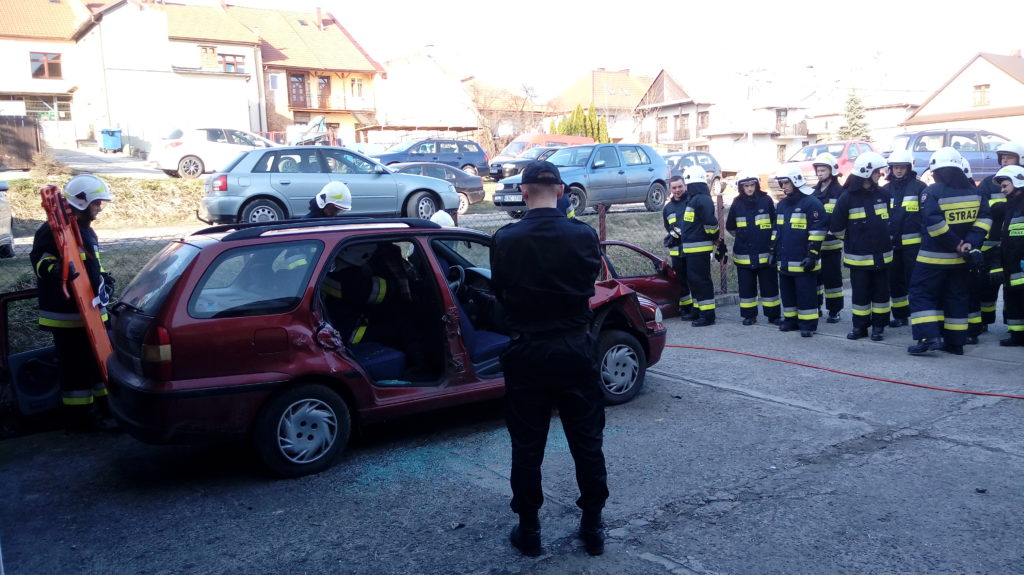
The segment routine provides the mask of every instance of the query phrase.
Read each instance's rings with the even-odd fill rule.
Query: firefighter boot
[[[705,311],[701,311],[698,318],[690,324],[693,327],[702,327],[709,326],[714,324],[716,320],[715,311],[713,310],[709,310]]]
[[[680,308],[680,317],[681,321],[693,321],[697,319],[699,314],[697,310],[691,306],[684,308]]]
[[[584,545],[586,552],[592,556],[598,556],[603,554],[604,549],[605,533],[600,511],[594,512],[590,512],[584,511],[580,523],[578,535]]]
[[[877,327],[872,327],[870,336],[870,340],[876,342],[884,340],[884,328],[876,326]]]
[[[541,543],[540,526],[539,519],[537,513],[520,513],[519,524],[514,527],[510,534],[510,543],[519,550],[521,554],[530,557],[536,557],[541,555],[543,551]]]
[[[925,338],[920,340],[915,344],[908,347],[908,353],[912,355],[921,355],[930,352],[930,351],[942,349],[942,344],[938,338]]]
[[[846,336],[847,339],[854,340],[860,339],[868,336],[868,330],[865,328],[855,328],[849,332]]]
[[[999,340],[999,345],[1005,347],[1024,346],[1024,332],[1010,332],[1009,337],[1005,338]]]

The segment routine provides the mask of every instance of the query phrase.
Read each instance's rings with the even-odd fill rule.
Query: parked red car
[[[814,186],[818,180],[814,170],[813,163],[815,159],[819,154],[827,152],[835,156],[839,164],[840,182],[844,182],[847,175],[852,171],[855,160],[862,153],[869,151],[879,152],[872,143],[865,141],[839,141],[835,142],[822,142],[806,146],[789,158],[786,163],[797,163],[800,167],[805,179],[809,185]],[[781,194],[781,190],[774,178],[774,174],[769,174],[769,186],[776,195]]]
[[[331,464],[347,444],[352,427],[415,413],[500,397],[504,391],[499,356],[510,338],[489,320],[490,236],[472,230],[440,227],[424,220],[342,219],[215,226],[169,244],[150,261],[123,292],[120,302],[111,308],[114,354],[109,361],[111,405],[118,420],[134,436],[153,443],[218,439],[251,439],[263,463],[280,475],[295,476],[319,472]],[[628,401],[640,390],[647,366],[659,362],[667,335],[658,306],[617,279],[599,281],[591,305],[595,312],[594,332],[598,335],[605,397],[612,404]],[[329,300],[336,291],[351,293],[345,271],[364,267],[386,280],[393,307],[390,312],[366,312],[357,325],[367,336],[361,341],[340,332],[349,317]]]

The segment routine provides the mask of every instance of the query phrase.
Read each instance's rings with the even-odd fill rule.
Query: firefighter
[[[994,182],[999,185],[1006,198],[1001,234],[1000,263],[1003,270],[1002,274],[1004,306],[1004,319],[1009,331],[1008,337],[1000,340],[1000,346],[1024,346],[1024,168],[1018,165],[1006,165],[997,172],[993,178]]]
[[[310,218],[335,217],[351,210],[352,206],[352,193],[345,183],[338,181],[331,181],[324,185],[320,191],[309,201],[310,212],[303,217]]]
[[[890,308],[888,271],[893,258],[892,243],[889,232],[889,197],[878,184],[886,167],[886,161],[879,153],[865,151],[856,158],[852,172],[844,184],[845,191],[837,203],[830,216],[830,230],[843,241],[843,264],[849,268],[852,292],[851,303],[853,328],[847,335],[848,339],[854,340],[869,336],[867,327],[871,327],[870,337],[871,341],[883,341],[885,328],[889,321]]]
[[[907,326],[909,318],[909,301],[907,296],[911,275],[920,245],[921,237],[920,197],[926,185],[917,178],[917,174],[913,170],[913,154],[907,150],[899,150],[892,153],[888,159],[889,173],[886,185],[881,189],[890,196],[890,208],[889,233],[893,248],[893,260],[889,272],[889,278],[892,318],[889,326],[896,327]]]
[[[669,184],[670,194],[669,200],[663,208],[663,224],[667,234],[663,243],[669,251],[670,259],[681,291],[677,306],[682,321],[693,321],[697,319],[697,311],[694,307],[687,278],[686,260],[683,256],[681,250],[681,227],[686,208],[686,186],[681,175],[671,177]]]
[[[912,331],[915,343],[908,348],[908,354],[919,355],[934,350],[941,350],[962,356],[968,327],[969,292],[968,281],[970,267],[983,266],[983,256],[980,248],[991,226],[987,200],[963,171],[961,156],[953,147],[944,147],[933,154],[928,165],[936,183],[925,189],[921,197],[922,241],[913,273],[909,293]]]
[[[74,299],[65,295],[59,251],[49,223],[43,223],[36,231],[30,256],[37,280],[40,329],[52,333],[57,362],[58,382],[61,389],[63,411],[68,429],[75,431],[110,430],[117,426],[109,415],[107,393],[83,319]],[[105,306],[113,292],[114,280],[102,267],[97,236],[91,225],[103,209],[104,203],[114,199],[105,181],[93,175],[80,175],[72,178],[64,187],[62,193],[77,220],[85,252],[84,261],[70,263],[69,278],[85,272],[101,305],[99,309],[104,322],[108,319]]]
[[[844,306],[842,264],[842,241],[828,231],[821,248],[821,270],[818,275],[818,300],[819,314],[823,299],[827,312],[827,323],[838,323],[840,312]],[[838,160],[831,153],[825,152],[818,155],[813,162],[815,173],[818,178],[813,194],[823,205],[825,211],[826,227],[839,198],[844,191],[838,180],[839,172]]]
[[[996,303],[998,299],[999,289],[1003,282],[1005,274],[1000,255],[1002,225],[1006,208],[1007,197],[1003,192],[999,183],[994,182],[995,175],[984,178],[979,187],[983,195],[987,194],[992,222],[992,227],[981,249],[985,256],[987,273],[974,275],[973,293],[978,302],[981,321],[977,328],[978,333],[988,331],[988,326],[994,323],[996,318]],[[996,153],[1000,167],[1021,165],[1021,158],[1024,154],[1024,145],[1017,142],[1005,142],[997,148]]]
[[[793,331],[799,329],[802,337],[811,337],[817,328],[819,314],[817,304],[817,274],[820,270],[820,249],[826,233],[826,219],[823,204],[812,195],[813,189],[807,185],[798,166],[794,164],[783,165],[775,177],[786,196],[777,205],[776,227],[773,233],[773,251],[777,263],[784,318],[779,327],[780,331]]]
[[[687,283],[692,293],[698,313],[698,318],[690,324],[694,327],[703,327],[713,325],[716,321],[714,286],[711,278],[710,255],[720,244],[718,220],[707,183],[707,175],[705,170],[699,166],[688,166],[684,171],[682,176],[686,189],[685,207],[680,225],[681,235],[681,251],[686,263]]]
[[[759,291],[762,311],[770,323],[777,325],[781,322],[780,299],[778,293],[778,276],[771,253],[771,240],[776,215],[775,204],[768,194],[760,189],[760,182],[756,176],[740,174],[737,180],[739,194],[730,207],[726,223],[726,230],[734,236],[733,251],[733,261],[736,266],[742,322],[745,326],[753,325],[756,321]]]

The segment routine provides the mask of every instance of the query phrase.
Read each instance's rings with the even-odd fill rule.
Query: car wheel
[[[645,202],[645,206],[648,211],[653,212],[661,211],[664,207],[666,199],[665,188],[661,183],[656,182],[651,185]]]
[[[288,389],[270,399],[257,417],[253,431],[254,446],[262,462],[274,473],[289,477],[296,477],[320,472],[330,466],[347,444],[351,430],[351,416],[343,399],[333,390],[323,385],[315,384],[305,384]]]
[[[438,206],[436,200],[427,192],[420,191],[411,195],[406,205],[406,217],[429,219],[434,213],[438,211]]]
[[[720,178],[714,178],[709,187],[711,195],[722,194],[722,184]]]
[[[246,204],[238,221],[245,223],[272,222],[285,219],[285,215],[283,210],[277,203],[272,200],[264,199],[259,199]]]
[[[199,178],[205,171],[205,167],[203,161],[199,158],[195,156],[186,156],[179,161],[179,168],[177,171],[180,176],[184,178]]]
[[[470,203],[468,195],[464,193],[459,193],[459,205],[457,211],[458,215],[462,215],[466,214],[469,208]]]
[[[15,253],[12,244],[4,244],[0,246],[0,258],[11,258],[15,256]]]
[[[178,172],[175,170],[160,170],[162,171],[167,175],[171,177],[180,177]]]
[[[578,216],[583,214],[587,207],[587,199],[585,190],[583,188],[576,186],[571,186],[568,191],[569,197],[574,213]]]
[[[606,404],[615,405],[627,402],[634,398],[642,386],[646,371],[646,356],[643,348],[634,336],[624,331],[613,329],[601,332],[598,345],[600,362],[600,375]]]
[[[515,211],[511,211],[507,212],[509,216],[513,219],[520,219],[524,216],[526,212],[517,210]]]
[[[477,168],[474,165],[468,164],[461,168],[464,172],[470,175],[477,176],[478,172]]]

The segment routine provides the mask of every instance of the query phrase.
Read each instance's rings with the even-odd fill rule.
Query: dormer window
[[[973,106],[985,106],[989,105],[989,98],[990,84],[983,84],[973,86]]]

